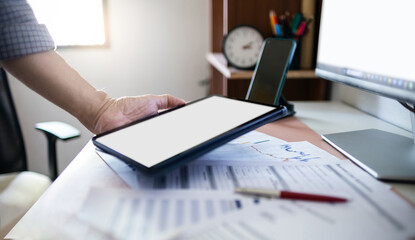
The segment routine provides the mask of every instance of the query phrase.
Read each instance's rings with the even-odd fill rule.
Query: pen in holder
[[[307,33],[307,28],[308,24],[312,21],[312,18],[305,18],[302,13],[296,13],[292,18],[289,12],[285,12],[285,13],[278,16],[274,10],[270,10],[269,16],[270,18],[270,23],[274,36],[278,38],[284,38],[296,40],[297,46],[300,46],[302,36]],[[301,48],[297,47],[296,51],[295,51],[293,59],[290,65],[290,69],[300,69],[300,54]]]

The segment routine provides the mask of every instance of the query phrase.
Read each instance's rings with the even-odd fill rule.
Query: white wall
[[[361,110],[399,127],[406,130],[411,131],[410,112],[401,105],[395,100],[390,99],[366,92],[361,90],[337,83],[333,83],[332,94],[332,99],[335,100],[342,101]]]
[[[59,53],[86,79],[97,88],[103,89],[113,97],[118,97],[127,95],[156,94],[169,93],[188,100],[192,100],[205,96],[208,90],[206,86],[202,86],[200,82],[209,78],[209,67],[204,55],[209,51],[210,41],[209,26],[210,22],[209,7],[209,0],[107,0],[108,5],[110,40],[110,47],[101,49],[58,49]],[[70,115],[42,98],[15,79],[10,76],[10,83],[23,132],[26,146],[30,170],[47,174],[47,161],[46,138],[32,128],[36,122],[56,120],[67,122],[81,130],[82,138],[63,143],[58,141],[58,148],[59,170],[63,170],[90,139],[93,135]]]

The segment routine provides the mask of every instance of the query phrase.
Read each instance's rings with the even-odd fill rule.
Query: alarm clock
[[[223,38],[222,45],[222,51],[226,59],[230,65],[236,68],[241,69],[253,69],[257,62],[264,39],[262,34],[256,27],[249,25],[238,25],[230,30],[227,35]]]

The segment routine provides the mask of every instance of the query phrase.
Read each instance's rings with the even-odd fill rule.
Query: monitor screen
[[[331,0],[323,0],[319,38],[316,73],[317,75],[330,80],[336,81],[401,101],[415,103],[415,32],[413,28],[413,15],[415,11],[415,0],[349,0],[345,1]]]
[[[413,14],[415,10],[415,0],[323,0],[317,58],[316,75],[326,79],[342,83],[373,93],[400,101],[406,108],[411,109],[411,104],[415,104],[415,32],[413,28]],[[415,147],[414,140],[406,137],[376,129],[366,129],[358,131],[344,132],[323,135],[323,139],[374,176],[380,179],[406,181],[415,181]],[[415,129],[415,115],[411,113],[413,129]]]

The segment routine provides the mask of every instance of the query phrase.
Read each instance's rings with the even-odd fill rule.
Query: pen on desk
[[[268,189],[246,188],[235,188],[235,192],[238,193],[245,195],[260,196],[260,197],[275,198],[287,199],[300,200],[316,201],[329,202],[345,202],[348,200],[345,198],[343,198],[332,196],[321,195],[305,193],[285,191],[274,190]]]

